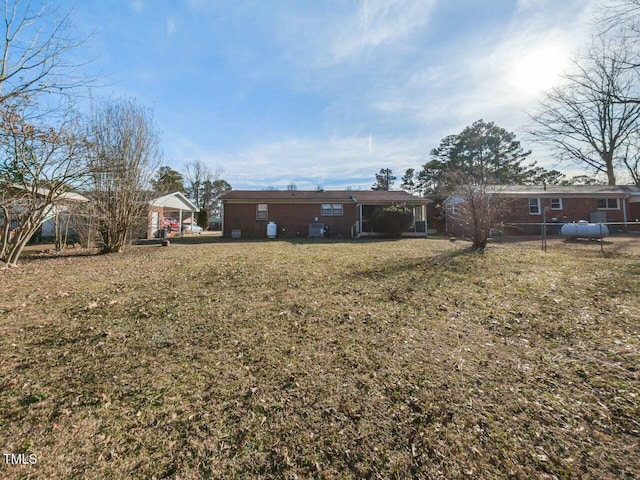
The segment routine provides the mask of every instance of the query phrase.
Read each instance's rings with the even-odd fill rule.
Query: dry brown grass
[[[35,260],[0,274],[0,453],[35,452],[38,464],[29,466],[0,465],[1,478],[568,478],[638,478],[640,446],[639,327],[640,256],[618,252],[601,256],[597,250],[540,252],[510,244],[494,244],[483,254],[467,251],[464,244],[435,240],[405,240],[390,242],[319,243],[257,242],[135,247],[123,255]]]

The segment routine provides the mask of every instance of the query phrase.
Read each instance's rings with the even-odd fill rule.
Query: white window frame
[[[550,209],[558,211],[559,210],[563,210],[563,199],[561,198],[550,198]],[[555,200],[557,200],[559,205],[558,207],[554,207],[553,204]]]
[[[597,210],[620,210],[620,205],[619,198],[615,197],[617,198],[605,198],[597,199],[597,202],[601,200],[605,201],[607,205],[606,207],[597,207]],[[615,207],[611,207],[610,208],[609,203],[611,200],[615,200],[616,204],[616,206]]]
[[[450,211],[452,215],[457,215],[458,213],[458,209],[456,204],[452,204],[450,207]]]
[[[257,204],[256,211],[256,220],[259,221],[266,221],[268,218],[268,204]]]
[[[528,201],[528,205],[529,215],[541,215],[541,205],[540,198],[529,198]],[[532,200],[535,200],[537,203],[537,212],[532,212],[531,208],[532,206]]]
[[[321,216],[343,216],[343,211],[344,209],[343,204],[321,204]]]

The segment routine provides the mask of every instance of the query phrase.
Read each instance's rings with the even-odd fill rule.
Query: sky
[[[294,183],[298,189],[337,188],[369,189],[380,168],[391,168],[399,179],[408,167],[419,169],[444,136],[457,133],[480,118],[514,132],[525,148],[534,150],[531,159],[548,168],[559,168],[552,156],[526,138],[527,112],[532,112],[540,93],[561,81],[577,51],[588,43],[595,14],[603,3],[598,0],[267,0],[244,1],[200,0],[63,0],[78,34],[87,37],[81,54],[93,59],[86,68],[99,78],[91,94],[98,97],[129,97],[152,109],[162,137],[163,164],[182,171],[186,162],[201,159],[236,189],[282,188]]]

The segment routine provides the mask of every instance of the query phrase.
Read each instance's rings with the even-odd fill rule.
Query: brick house
[[[289,238],[315,236],[317,229],[323,225],[326,234],[347,238],[380,235],[373,231],[370,219],[376,207],[397,204],[404,204],[413,210],[414,221],[410,231],[403,234],[407,236],[426,237],[426,206],[429,201],[409,194],[403,191],[264,191],[234,190],[222,196],[223,214],[223,237],[262,238],[267,237],[267,225],[271,222],[275,222],[278,237]]]
[[[581,220],[598,223],[618,223],[612,230],[640,230],[640,186],[630,185],[600,185],[586,186],[582,185],[566,186],[551,185],[545,186],[510,185],[488,187],[487,192],[507,200],[501,220],[511,225],[507,229],[508,233],[517,234],[536,234],[540,232],[540,225],[526,225],[543,223],[543,218],[550,223],[569,223]],[[447,232],[456,233],[463,227],[457,218],[456,206],[463,200],[452,195],[443,202],[447,218]]]

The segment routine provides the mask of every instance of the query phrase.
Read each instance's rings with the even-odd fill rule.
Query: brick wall
[[[604,212],[607,222],[624,222],[623,203],[627,200],[619,199],[619,210],[599,210],[597,206],[597,200],[593,198],[562,198],[562,210],[548,210],[546,214],[547,222],[552,223],[555,217],[560,223],[575,222],[582,220],[590,220],[590,213],[597,211]],[[509,223],[541,223],[543,219],[542,211],[546,207],[551,208],[551,198],[540,198],[540,214],[529,214],[529,198],[515,198],[508,202],[503,221]],[[513,226],[505,228],[507,234],[540,234],[540,226],[524,225],[520,226]],[[627,220],[631,222],[640,217],[640,203],[627,204]],[[464,227],[451,214],[448,219],[448,229],[450,233],[457,234],[463,233]],[[629,230],[639,230],[640,226],[629,225]]]
[[[597,200],[592,198],[562,198],[562,210],[549,210],[547,213],[547,221],[556,216],[560,221],[571,222],[576,222],[580,220],[589,220],[589,212],[598,211]],[[537,215],[533,215],[529,214],[529,207],[528,198],[517,198],[512,201],[509,215],[510,221],[525,222],[542,222],[542,210],[546,207],[551,207],[551,198],[540,198],[541,213]],[[606,215],[607,221],[612,222],[620,222],[624,220],[622,206],[623,199],[619,199],[620,210],[602,210]]]
[[[152,225],[153,217],[153,213],[156,212],[158,213],[158,229],[163,221],[164,215],[164,211],[163,207],[155,206],[150,206],[148,213],[146,231],[147,238],[153,238],[155,232],[154,229],[154,225]]]
[[[230,238],[232,230],[240,229],[242,238],[266,238],[267,225],[271,220],[277,224],[278,237],[288,238],[303,237],[308,236],[308,225],[317,221],[326,224],[332,230],[338,233],[345,238],[349,238],[351,234],[351,227],[356,221],[356,207],[354,203],[343,203],[343,216],[321,216],[321,203],[301,203],[297,204],[285,203],[267,203],[268,207],[267,220],[256,220],[257,203],[224,203],[224,228],[223,235]]]

